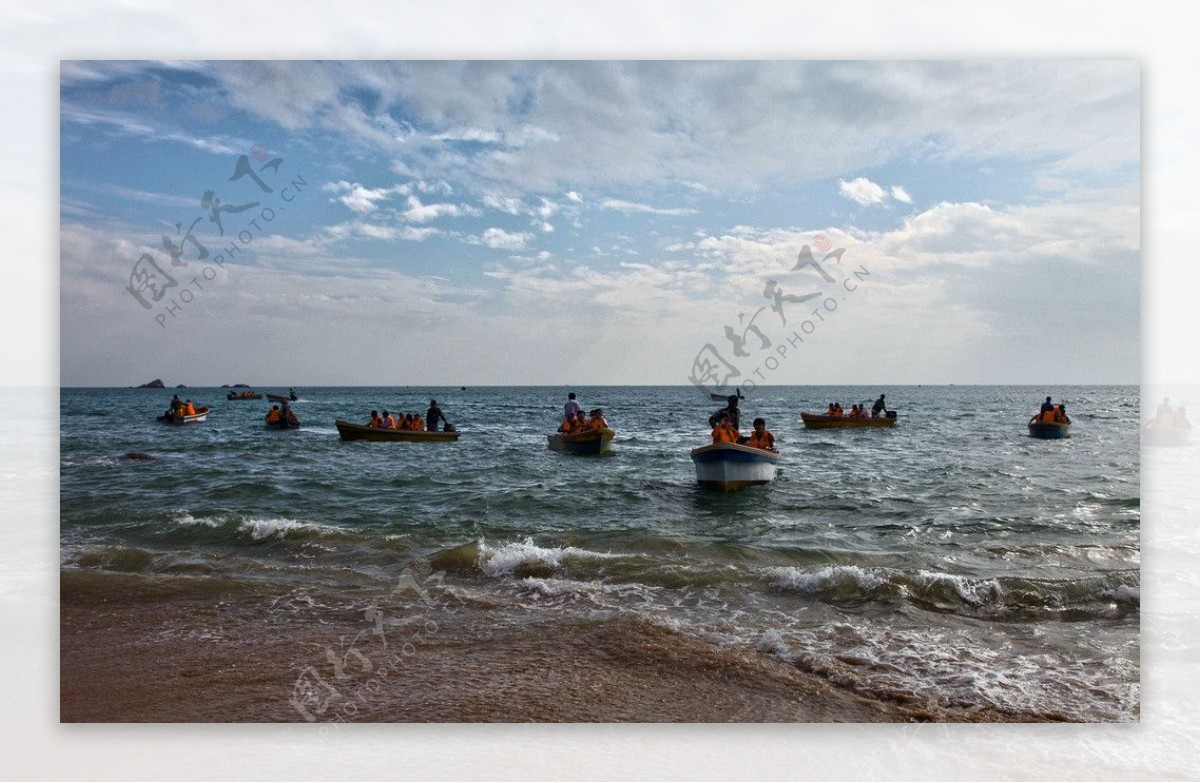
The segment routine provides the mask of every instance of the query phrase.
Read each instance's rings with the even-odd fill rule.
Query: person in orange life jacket
[[[370,410],[370,420],[368,426],[374,428],[383,428],[384,422],[377,410]]]
[[[569,434],[574,424],[575,414],[566,414],[557,431],[564,434]]]
[[[738,443],[740,436],[727,413],[718,413],[717,422],[712,431],[712,440],[713,444]]]
[[[1065,404],[1060,404],[1054,408],[1054,416],[1053,421],[1057,423],[1069,424],[1070,420],[1066,413]]]
[[[192,401],[189,398],[185,403],[183,409],[183,415],[187,416],[191,416],[197,413],[196,409]]]
[[[415,413],[417,414],[413,414],[413,418],[412,422],[414,431],[425,431],[426,427],[425,422],[422,418],[419,413]]]
[[[859,406],[857,404],[853,404],[848,417],[855,418],[860,417],[861,413]]]
[[[1186,416],[1185,407],[1181,405],[1175,408],[1170,418],[1171,426],[1178,429],[1191,429],[1192,427]]]
[[[836,415],[836,409],[834,403],[830,402],[828,406],[825,415],[831,417]]]
[[[745,445],[755,448],[772,451],[775,451],[775,440],[773,434],[765,429],[765,420],[762,418],[756,418],[753,423],[754,428]]]
[[[278,405],[273,405],[265,417],[266,423],[270,424],[274,424],[280,421],[282,414]]]
[[[591,430],[601,430],[608,429],[607,423],[603,417],[602,409],[595,409],[590,412],[590,420],[587,427]]]

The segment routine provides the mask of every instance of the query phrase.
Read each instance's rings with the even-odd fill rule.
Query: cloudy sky
[[[168,384],[684,384],[695,374],[699,355],[736,383],[1136,383],[1139,375],[1139,67],[1134,61],[1012,61],[1008,62],[163,62],[63,62],[61,70],[61,384],[127,386],[161,376]],[[800,263],[806,245],[817,265]]]

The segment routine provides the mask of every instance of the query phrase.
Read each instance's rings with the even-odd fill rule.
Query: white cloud
[[[840,195],[857,203],[861,206],[865,206],[882,203],[887,197],[886,191],[879,185],[863,177],[859,177],[848,182],[844,180],[838,180]]]
[[[477,215],[478,211],[466,205],[443,203],[424,204],[414,195],[410,195],[407,200],[407,209],[402,213],[404,218],[415,223],[423,223],[443,217],[457,217],[467,215]]]
[[[662,208],[649,205],[609,198],[603,200],[600,204],[601,208],[619,211],[626,213],[641,213],[672,216],[696,214],[697,210],[689,208]]]
[[[525,210],[525,206],[520,198],[511,196],[501,196],[493,194],[485,194],[482,199],[482,203],[487,207],[513,215],[517,215],[521,213]]]
[[[342,180],[323,184],[322,189],[330,192],[342,194],[330,200],[339,202],[356,213],[363,214],[375,211],[378,207],[376,203],[387,199],[394,195],[410,193],[410,187],[406,185],[399,185],[388,188],[368,188],[358,183],[350,183]]]
[[[892,198],[906,204],[912,204],[913,200],[910,194],[902,186],[896,185],[891,187],[890,191]]]
[[[493,227],[485,230],[477,241],[491,248],[515,251],[523,249],[534,236],[528,233],[511,233],[497,227]]]
[[[564,195],[568,200],[577,203],[582,203],[583,201],[582,196],[578,192],[574,191],[569,191]]]

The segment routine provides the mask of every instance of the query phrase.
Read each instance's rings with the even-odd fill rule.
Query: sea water
[[[922,704],[953,719],[977,709],[1055,720],[1133,721],[1139,716],[1139,398],[1133,386],[1013,387],[774,387],[758,389],[742,403],[744,433],[753,417],[764,416],[782,455],[776,481],[727,495],[698,487],[688,450],[710,442],[707,416],[721,406],[693,387],[302,388],[294,407],[303,425],[296,432],[264,429],[268,401],[227,401],[224,389],[187,388],[180,395],[211,408],[207,422],[169,427],[154,420],[166,408],[173,390],[65,389],[61,392],[61,561],[64,572],[93,575],[99,591],[105,575],[145,575],[156,586],[175,582],[243,585],[288,600],[386,594],[411,573],[487,609],[488,622],[505,627],[602,627],[643,620],[719,652],[773,658],[868,699]],[[335,419],[366,422],[370,409],[424,413],[432,397],[462,434],[457,443],[383,443],[339,440]],[[547,450],[545,437],[558,426],[567,391],[576,391],[585,411],[599,406],[616,434],[608,457],[580,457]],[[823,411],[830,402],[869,404],[883,391],[899,416],[894,429],[805,430],[798,414]],[[1073,424],[1069,440],[1030,439],[1025,425],[1047,393],[1066,402]],[[127,459],[130,452],[150,453],[152,461]]]

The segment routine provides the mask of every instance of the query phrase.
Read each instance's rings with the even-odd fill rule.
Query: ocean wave
[[[481,540],[478,545],[479,550],[477,565],[484,574],[491,577],[512,576],[545,576],[560,568],[569,560],[597,560],[621,557],[617,554],[596,552],[575,547],[542,547],[534,544],[531,537],[521,542],[506,543],[497,547],[491,547]]]
[[[1137,571],[1121,571],[1073,580],[1038,579],[1015,577],[977,577],[926,570],[913,573],[896,569],[839,565],[808,571],[792,567],[776,567],[764,569],[772,587],[832,604],[888,603],[902,600],[925,610],[956,613],[987,619],[1013,621],[1047,619],[1074,620],[1118,617],[1138,611],[1140,604],[1140,579]]]
[[[243,515],[221,516],[205,516],[197,517],[186,511],[179,511],[170,519],[171,524],[180,527],[199,527],[227,531],[255,543],[271,540],[303,539],[344,534],[349,532],[340,527],[309,522],[283,517],[256,517]]]
[[[762,633],[756,649],[838,686],[870,697],[930,711],[938,720],[962,720],[986,708],[1024,720],[1092,720],[1135,721],[1138,711],[1137,662],[1114,653],[1097,659],[1079,658],[1046,651],[1007,658],[997,654],[995,642],[968,630],[896,628],[892,623],[860,619],[800,630],[772,628]]]

